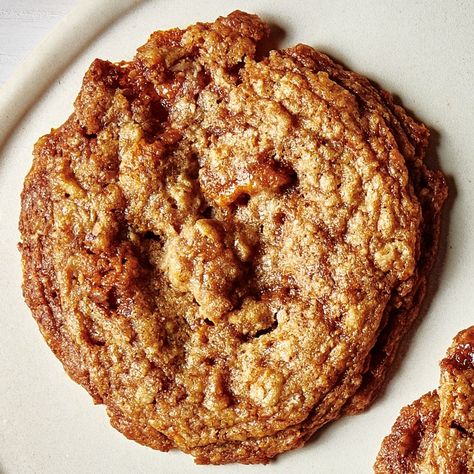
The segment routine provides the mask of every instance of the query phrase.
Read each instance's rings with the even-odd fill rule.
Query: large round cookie
[[[176,447],[193,455],[199,463],[261,462],[305,442],[320,426],[337,417],[364,409],[379,389],[402,336],[418,313],[437,242],[440,208],[447,192],[441,173],[428,171],[423,163],[428,131],[394,104],[391,96],[304,44],[255,59],[256,44],[269,34],[268,27],[256,16],[236,12],[213,23],[154,33],[132,61],[114,64],[96,59],[89,69],[69,120],[36,143],[33,166],[25,182],[20,223],[25,297],[45,338],[72,378],[86,387],[97,403],[105,403],[113,425],[127,436],[159,450]]]
[[[452,474],[465,474],[474,473],[474,325],[456,335],[446,357],[441,363],[441,377],[439,389],[424,395],[412,404],[403,408],[390,433],[383,441],[374,469],[377,474],[445,473]]]

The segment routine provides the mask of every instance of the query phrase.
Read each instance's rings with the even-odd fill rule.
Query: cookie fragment
[[[474,472],[474,326],[459,333],[455,338],[445,357],[440,363],[441,371],[440,385],[438,390],[425,395],[411,405],[403,408],[389,435],[384,439],[374,467],[376,473],[444,473],[457,474]]]

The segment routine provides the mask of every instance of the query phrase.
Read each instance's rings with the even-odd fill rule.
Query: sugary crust
[[[385,438],[375,466],[375,471],[383,473],[417,473],[417,468],[425,457],[435,435],[439,412],[439,400],[436,390],[425,395],[411,405],[403,408],[399,417],[393,427],[390,435]]]
[[[441,370],[440,386],[438,390],[425,395],[408,407],[403,408],[389,435],[384,439],[374,467],[375,473],[438,473],[461,474],[474,472],[474,326],[459,333],[455,338],[445,358],[440,364]]]
[[[236,12],[213,23],[154,33],[132,61],[115,64],[97,60],[90,66],[70,119],[36,143],[33,166],[24,184],[20,225],[25,297],[44,337],[71,377],[89,391],[96,403],[105,403],[113,426],[133,440],[163,451],[176,447],[193,455],[198,463],[264,463],[281,452],[300,446],[321,426],[339,416],[363,410],[377,394],[403,335],[418,313],[438,240],[440,208],[447,194],[442,173],[427,170],[423,162],[428,136],[427,128],[408,117],[389,95],[306,45],[273,52],[258,62],[254,59],[256,43],[269,34],[268,26],[255,16]]]

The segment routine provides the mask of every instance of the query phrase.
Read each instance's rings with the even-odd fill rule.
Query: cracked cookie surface
[[[97,403],[105,403],[113,425],[129,437],[162,451],[175,447],[192,454],[199,463],[266,462],[280,452],[302,445],[319,427],[338,416],[363,410],[377,393],[403,334],[417,314],[436,248],[440,209],[447,192],[443,176],[422,164],[429,131],[394,104],[390,95],[305,44],[256,58],[256,45],[269,34],[269,27],[254,15],[235,12],[212,23],[153,33],[132,61],[115,64],[95,59],[86,75],[72,114],[60,128],[41,138],[35,146],[33,166],[25,182],[20,223],[25,296],[44,337],[73,379],[87,388]]]

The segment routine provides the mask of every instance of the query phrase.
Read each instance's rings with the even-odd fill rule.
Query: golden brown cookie
[[[440,209],[447,193],[442,173],[429,171],[423,163],[429,131],[393,102],[392,96],[308,46],[300,45],[255,59],[256,44],[268,35],[269,27],[254,15],[236,12],[213,23],[154,33],[132,61],[115,64],[95,59],[86,75],[72,114],[60,128],[41,138],[35,146],[33,166],[25,182],[20,223],[25,295],[44,337],[71,377],[88,390],[97,403],[105,403],[113,425],[129,437],[161,451],[176,447],[193,455],[198,463],[260,463],[304,443],[320,426],[346,413],[354,413],[366,407],[379,390],[402,336],[418,313],[438,239]]]
[[[439,390],[425,395],[411,405],[403,408],[389,435],[384,439],[374,467],[375,472],[382,474],[427,473],[465,474],[474,473],[474,325],[457,335],[448,351],[446,358],[441,361],[441,377]]]

